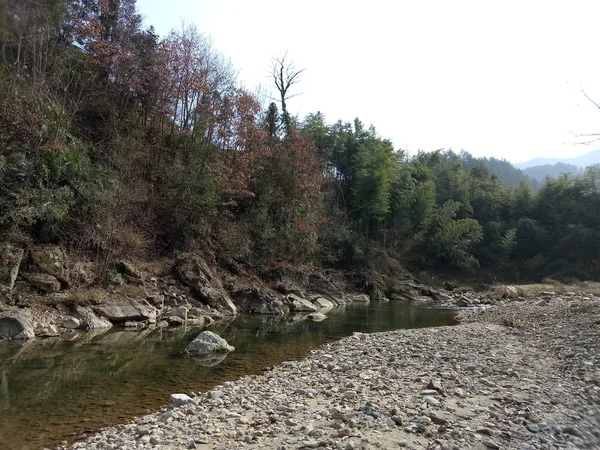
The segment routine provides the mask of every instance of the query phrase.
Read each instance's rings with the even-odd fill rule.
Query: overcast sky
[[[289,111],[302,117],[310,112],[322,111],[329,122],[359,118],[367,125],[373,124],[382,136],[391,139],[396,147],[412,152],[442,148],[465,149],[477,156],[494,156],[517,162],[540,156],[570,157],[589,152],[600,145],[575,145],[586,139],[577,135],[600,131],[600,110],[585,98],[582,90],[600,104],[600,68],[598,19],[600,15],[600,1],[484,1],[302,0],[138,0],[138,9],[162,36],[183,20],[196,24],[199,30],[211,36],[215,47],[230,59],[239,72],[239,81],[252,90],[259,85],[271,90],[271,81],[268,75],[272,58],[286,52],[297,68],[306,69],[293,93],[302,94],[289,101]]]

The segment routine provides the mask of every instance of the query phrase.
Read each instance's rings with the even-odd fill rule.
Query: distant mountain
[[[524,181],[530,184],[535,190],[538,186],[537,181],[530,177],[523,171],[517,168],[507,160],[503,159],[499,159],[492,157],[475,157],[469,153],[463,150],[457,155],[451,151],[447,152],[450,154],[456,155],[460,160],[463,167],[466,171],[470,171],[471,169],[479,164],[483,164],[489,171],[497,176],[503,186],[508,186],[517,185]]]
[[[526,168],[522,170],[527,176],[534,179],[539,182],[543,182],[546,178],[548,176],[552,178],[557,178],[564,174],[569,174],[577,176],[583,174],[585,169],[576,165],[560,162],[553,164],[544,164]]]
[[[575,158],[548,158],[540,157],[532,159],[528,161],[512,164],[519,169],[526,169],[531,167],[540,166],[553,165],[557,163],[562,163],[575,166],[582,168],[598,164],[600,164],[600,149],[597,149]]]

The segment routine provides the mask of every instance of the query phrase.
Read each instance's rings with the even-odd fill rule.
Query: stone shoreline
[[[303,448],[348,449],[412,448],[420,449],[599,449],[600,444],[600,299],[591,294],[548,294],[525,300],[509,302],[483,310],[461,312],[463,323],[457,326],[354,335],[314,350],[309,358],[298,362],[287,362],[259,376],[251,376],[223,384],[206,393],[192,393],[188,403],[139,418],[136,422],[107,429],[73,445],[73,449],[242,449],[299,449]]]

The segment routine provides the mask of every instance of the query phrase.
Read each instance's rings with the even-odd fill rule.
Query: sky
[[[184,22],[195,24],[200,31],[211,37],[214,47],[229,58],[238,71],[238,81],[248,89],[274,93],[274,85],[269,75],[273,57],[286,55],[297,69],[304,69],[298,84],[292,88],[291,94],[300,94],[288,101],[289,112],[302,118],[308,113],[321,111],[329,123],[359,119],[367,125],[374,125],[380,135],[391,140],[395,147],[413,154],[419,150],[464,149],[476,156],[492,156],[518,162],[537,157],[573,157],[600,148],[600,142],[583,146],[587,133],[600,133],[600,111],[583,93],[600,104],[600,60],[598,56],[600,1],[512,0],[495,1],[311,0],[138,0],[137,5],[147,25],[153,25],[159,34],[164,35]]]

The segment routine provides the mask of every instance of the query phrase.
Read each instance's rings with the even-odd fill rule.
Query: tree
[[[282,113],[282,118],[286,131],[289,132],[292,126],[292,122],[291,117],[287,108],[287,100],[298,95],[299,94],[289,95],[290,88],[299,81],[300,76],[305,69],[297,70],[292,63],[286,62],[287,53],[280,57],[273,58],[271,74],[279,94],[280,98]]]

